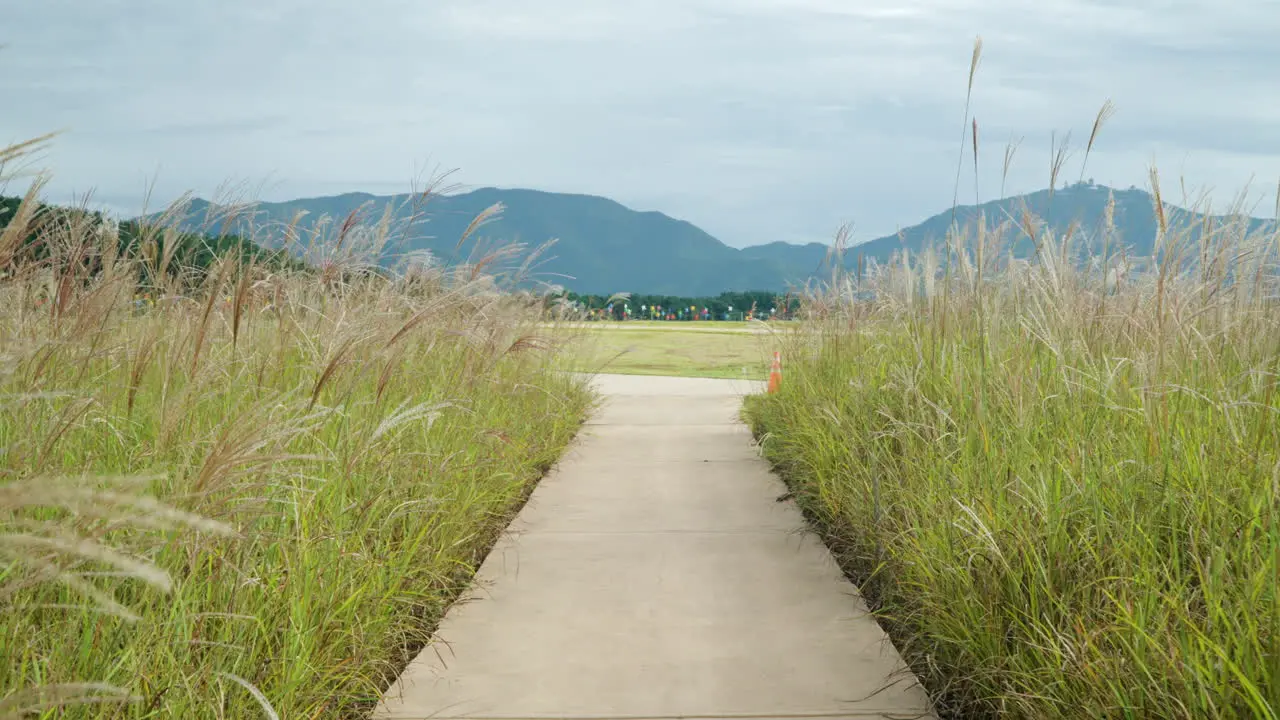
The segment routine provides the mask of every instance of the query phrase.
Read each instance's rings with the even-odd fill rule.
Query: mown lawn
[[[567,330],[563,333],[572,340],[571,346],[581,368],[587,371],[629,374],[724,378],[763,379],[767,374],[773,346],[778,342],[775,335],[688,329],[633,329],[629,324],[624,327],[592,328]]]

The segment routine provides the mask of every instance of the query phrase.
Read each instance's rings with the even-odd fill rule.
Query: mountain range
[[[830,248],[821,242],[801,245],[778,242],[738,249],[729,246],[691,223],[658,212],[633,210],[603,197],[522,189],[485,188],[463,193],[433,196],[417,207],[417,216],[425,220],[402,234],[401,246],[385,249],[380,261],[388,265],[405,252],[428,251],[439,262],[451,264],[475,260],[496,249],[517,244],[523,249],[506,259],[510,267],[520,266],[532,251],[555,239],[532,264],[528,276],[581,293],[604,294],[615,292],[701,296],[736,290],[785,291],[827,272]],[[1079,183],[1053,192],[1046,190],[941,212],[898,233],[851,246],[841,260],[847,265],[862,260],[887,261],[896,250],[918,251],[942,239],[953,218],[964,228],[983,213],[989,223],[1021,218],[1024,208],[1060,233],[1074,222],[1088,235],[1099,224],[1109,197],[1115,196],[1114,220],[1119,239],[1137,256],[1150,255],[1156,231],[1153,197],[1138,188],[1117,190],[1090,183]],[[381,196],[352,193],[255,205],[254,224],[266,230],[266,244],[280,243],[280,230],[302,213],[302,219],[295,227],[308,231],[326,216],[334,229],[355,213],[363,213],[366,221],[379,219],[385,211],[404,225],[415,207],[413,195]],[[185,229],[200,229],[219,209],[199,198],[192,203]],[[468,232],[474,220],[496,206],[502,210]],[[1033,251],[1025,238],[1014,246],[1014,254],[1025,255]],[[1182,221],[1195,223],[1201,217],[1185,210]],[[1260,227],[1264,221],[1250,218],[1252,227]]]

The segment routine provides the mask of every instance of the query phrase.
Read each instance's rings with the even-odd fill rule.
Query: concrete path
[[[809,532],[793,503],[778,500],[786,489],[756,454],[748,429],[736,420],[743,393],[759,389],[754,382],[601,375],[595,380],[606,401],[565,457],[543,483],[479,571],[471,599],[450,609],[432,646],[423,651],[388,692],[374,717],[399,720],[434,718],[930,718],[927,699],[824,546]]]

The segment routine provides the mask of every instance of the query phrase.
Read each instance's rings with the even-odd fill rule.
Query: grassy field
[[[597,328],[589,324],[562,331],[562,335],[571,340],[573,351],[580,368],[588,371],[628,374],[729,378],[762,379],[767,375],[772,351],[778,340],[774,334],[753,334],[746,332],[730,332],[710,327],[669,329],[652,327],[646,328],[640,323]],[[704,323],[708,326],[730,325],[733,323]],[[701,325],[696,322],[683,325]]]
[[[429,633],[509,518],[576,431],[590,400],[583,387],[563,373],[536,304],[496,291],[485,279],[460,272],[385,279],[360,273],[352,257],[332,258],[313,274],[220,262],[202,281],[165,265],[160,253],[141,260],[117,257],[110,229],[57,224],[41,232],[50,257],[25,265],[17,259],[21,212],[0,242],[0,363],[0,647],[0,717],[154,718],[357,717],[371,705]],[[136,301],[138,283],[163,277],[146,288],[158,302]]]
[[[1275,232],[1246,235],[1243,223],[1211,226],[1200,240],[1161,214],[1162,253],[1145,272],[1132,270],[1134,258],[1102,257],[1085,271],[1071,262],[1067,239],[1045,236],[1036,262],[1013,262],[1002,249],[1016,229],[1003,226],[857,279],[848,277],[808,303],[810,335],[793,335],[784,355],[791,358],[780,394],[750,399],[747,412],[768,457],[780,469],[945,714],[956,717],[1061,718],[1275,718],[1280,711],[1280,276]]]

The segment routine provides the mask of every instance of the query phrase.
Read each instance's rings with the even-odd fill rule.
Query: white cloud
[[[1271,70],[1280,63],[1280,6],[1248,0],[1039,0],[648,0],[542,0],[368,0],[363,3],[286,1],[48,0],[7,9],[0,50],[0,142],[69,126],[50,157],[56,194],[98,188],[97,196],[117,206],[136,205],[148,177],[158,171],[157,199],[191,189],[207,194],[229,178],[263,182],[268,199],[355,190],[402,190],[426,166],[458,167],[460,182],[590,192],[690,219],[733,244],[826,238],[842,221],[853,220],[866,239],[945,208],[952,195],[972,37],[981,32],[987,44],[972,98],[983,144],[978,187],[986,198],[998,191],[1004,142],[1025,135],[1008,190],[1032,190],[1047,184],[1050,131],[1073,131],[1074,147],[1082,147],[1099,104],[1110,96],[1120,109],[1091,156],[1087,174],[1104,183],[1142,185],[1150,161],[1228,196],[1250,179],[1280,176],[1280,98]],[[960,198],[973,198],[971,159],[966,158]]]

